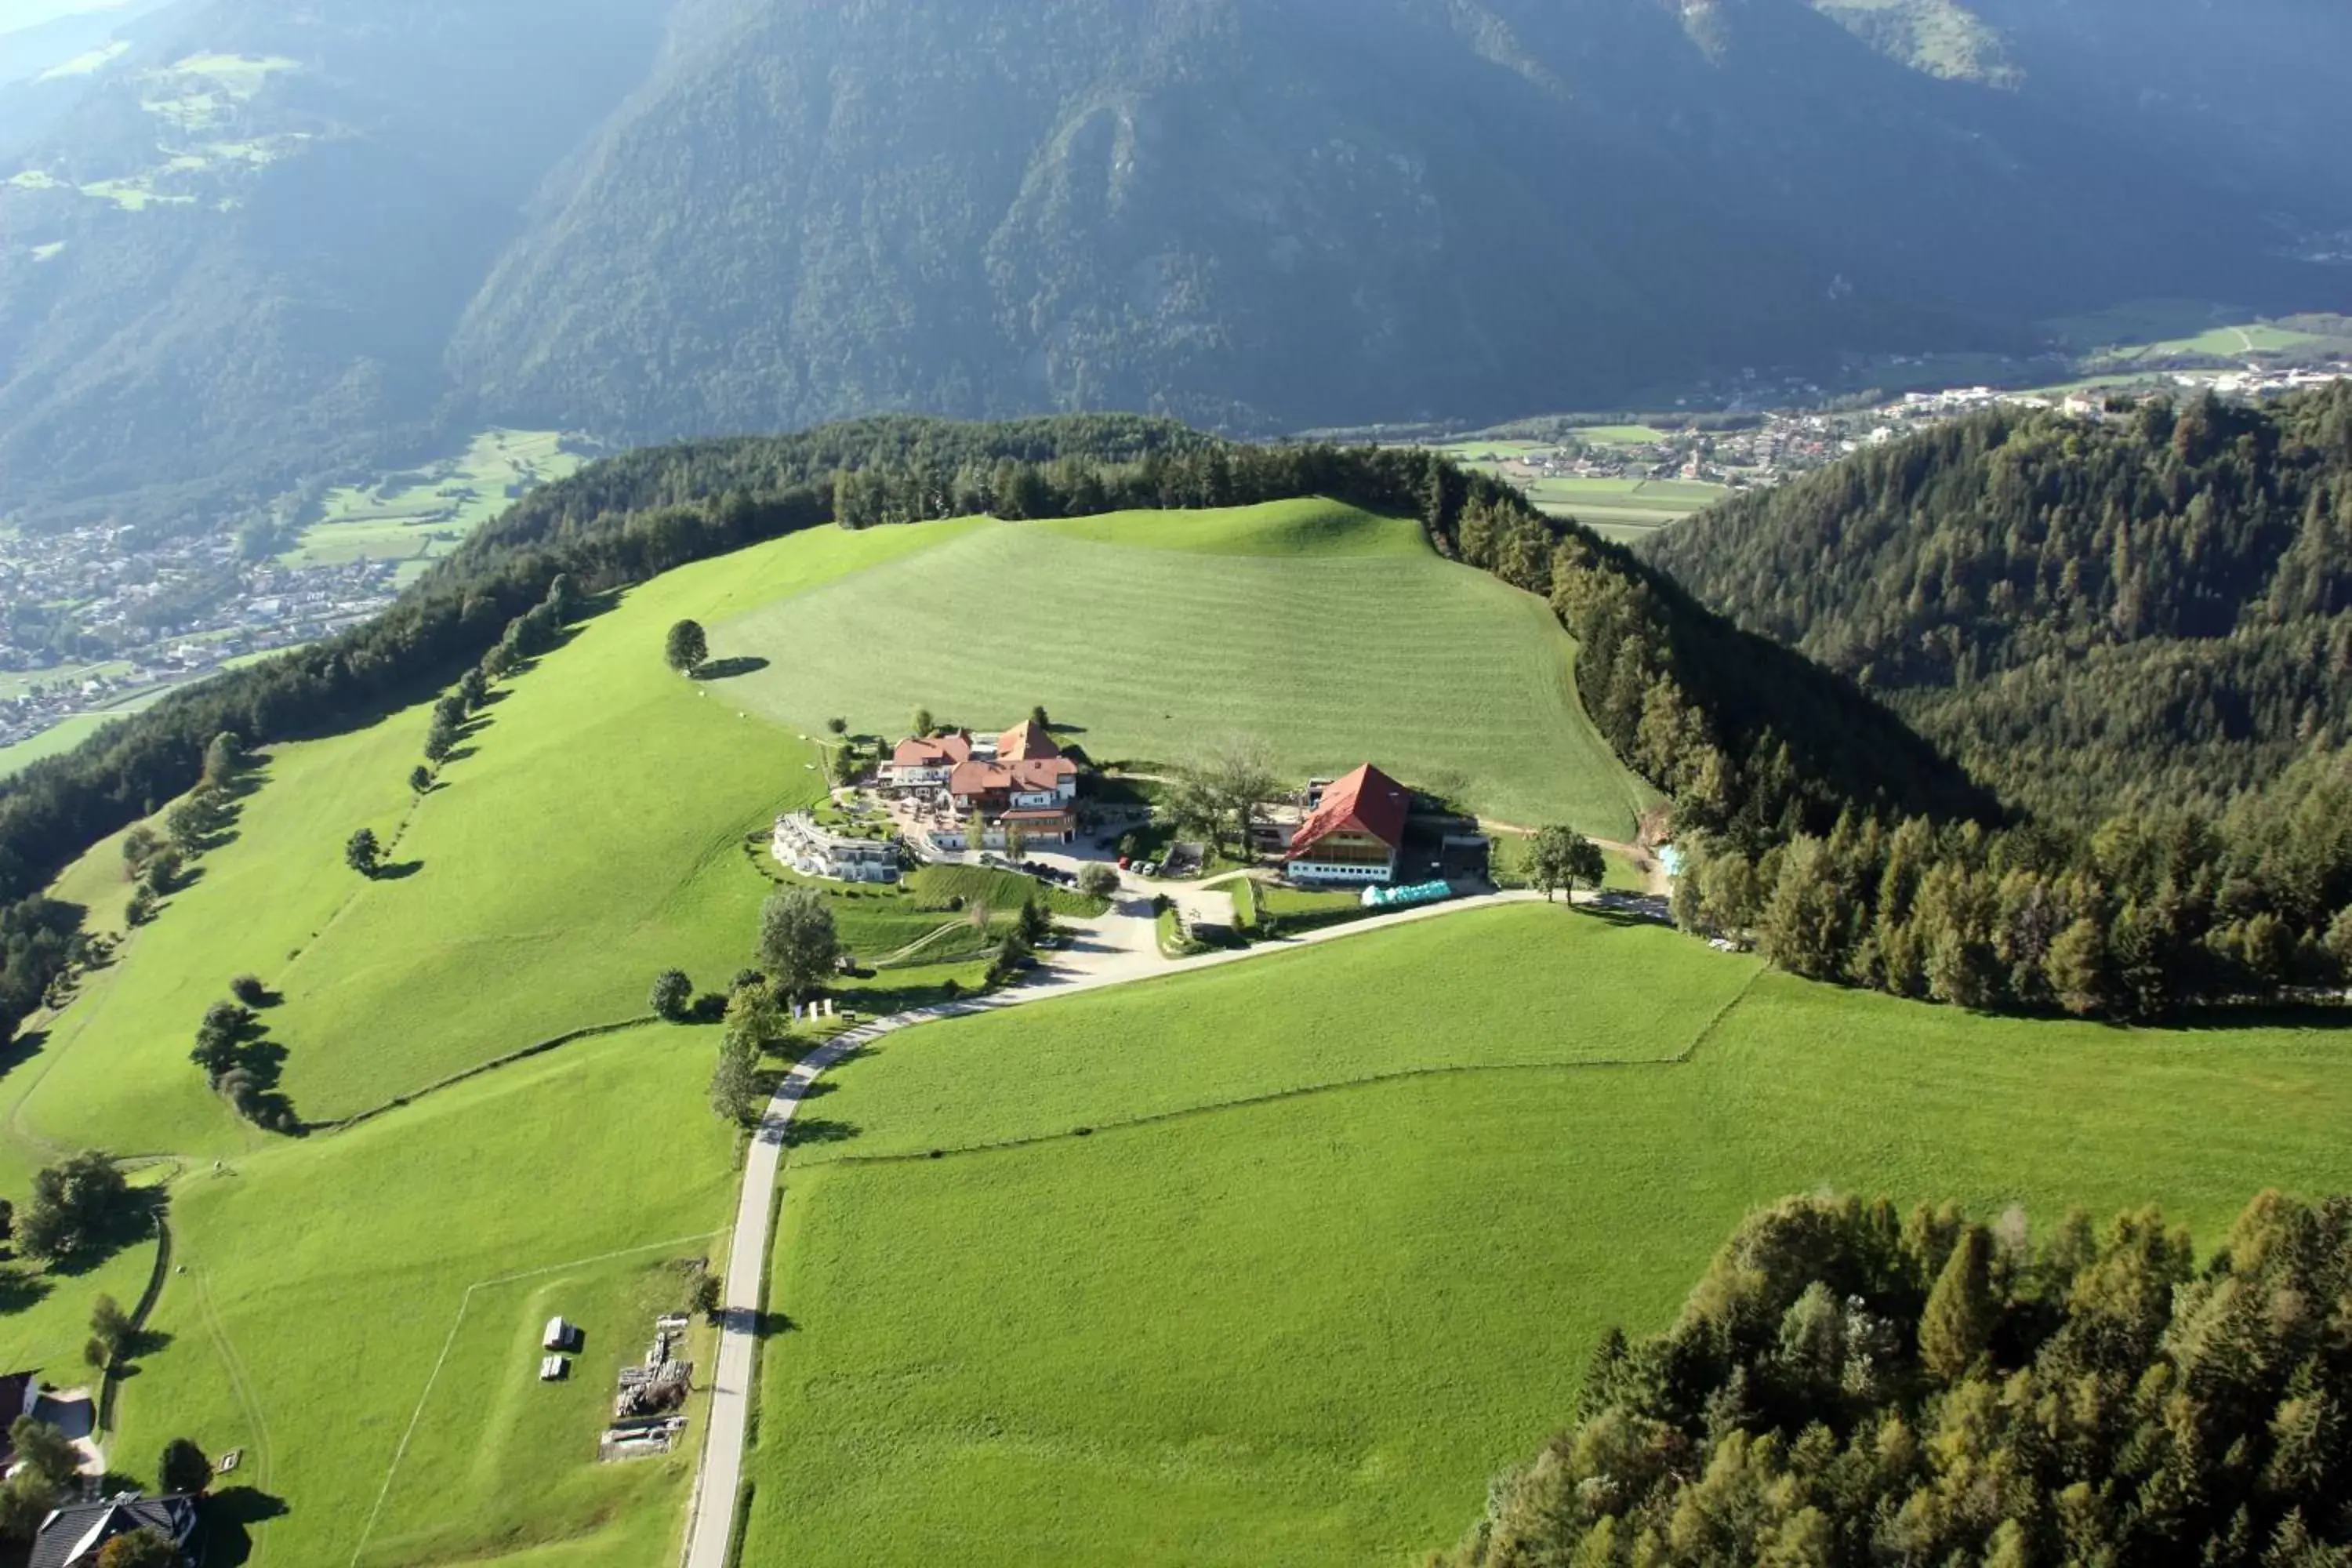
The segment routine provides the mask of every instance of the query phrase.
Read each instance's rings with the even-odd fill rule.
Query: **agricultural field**
[[[1487,1485],[1569,1418],[1588,1352],[1604,1327],[1660,1328],[1731,1226],[1753,1205],[1823,1187],[2055,1219],[2077,1204],[2100,1215],[2154,1200],[2210,1247],[2250,1194],[2269,1184],[2313,1194],[2352,1184],[2352,1060],[2340,1028],[2279,1026],[2173,1032],[1987,1018],[1797,982],[1664,931],[1533,904],[1449,917],[1248,963],[898,1036],[845,1067],[817,1106],[830,1135],[791,1152],[770,1303],[793,1328],[765,1349],[747,1562],[1208,1564],[1399,1563],[1453,1540]]]
[[[2073,352],[2101,363],[2128,363],[2185,356],[2200,356],[2228,359],[2340,345],[2342,341],[2194,300],[2158,300],[2137,301],[2095,314],[2059,319],[2042,324]]]
[[[100,730],[111,720],[121,715],[118,712],[98,712],[71,715],[40,732],[10,745],[0,746],[0,776],[8,776],[40,760],[68,752]]]
[[[371,485],[340,488],[325,496],[320,515],[304,528],[299,544],[278,558],[287,566],[333,566],[366,560],[400,561],[403,585],[528,489],[574,472],[583,458],[563,447],[559,433],[492,429],[476,437],[463,454],[419,468],[386,475]]]
[[[1300,779],[1374,761],[1410,784],[1464,784],[1470,805],[1512,821],[1569,820],[1594,834],[1623,839],[1651,795],[1613,757],[1583,712],[1573,684],[1574,645],[1542,602],[1429,552],[1413,524],[1310,500],[1203,517],[1145,513],[1046,523],[952,522],[897,530],[927,542],[895,562],[710,626],[713,658],[761,664],[725,684],[743,703],[806,733],[837,713],[864,733],[899,734],[919,704],[945,722],[1003,726],[1041,703],[1097,762],[1176,759],[1202,742],[1235,732],[1265,738],[1280,770]]]
[[[1559,443],[1502,440],[1473,440],[1446,444],[1436,447],[1465,466],[1517,485],[1533,503],[1550,516],[1573,519],[1603,537],[1623,543],[1634,543],[1732,493],[1727,487],[1703,482],[1639,478],[1577,477],[1525,479],[1524,472],[1506,466],[1558,448]],[[1643,447],[1671,439],[1668,433],[1645,424],[1577,427],[1574,437],[1589,446],[1601,448]]]
[[[1622,542],[1636,542],[1732,493],[1727,487],[1694,481],[1591,478],[1564,478],[1538,479],[1526,487],[1529,499],[1549,515],[1576,520],[1604,537]]]

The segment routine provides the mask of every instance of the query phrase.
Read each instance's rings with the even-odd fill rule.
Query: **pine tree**
[[[1938,1381],[1949,1384],[1964,1377],[1988,1348],[2000,1312],[1990,1277],[1992,1249],[1990,1233],[1981,1226],[1971,1224],[1965,1228],[1935,1283],[1920,1321],[1919,1346],[1923,1364]]]

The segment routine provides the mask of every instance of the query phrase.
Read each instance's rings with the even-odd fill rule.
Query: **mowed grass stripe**
[[[1431,554],[1250,554],[1106,541],[1151,538],[1159,518],[1137,513],[1124,520],[1094,520],[1093,539],[1021,523],[969,525],[951,544],[782,600],[715,629],[716,655],[765,658],[769,666],[731,684],[775,717],[803,731],[837,713],[863,731],[897,734],[914,707],[973,725],[1003,724],[1041,702],[1098,758],[1170,759],[1224,734],[1263,736],[1285,772],[1300,778],[1373,760],[1409,781],[1461,780],[1471,803],[1509,821],[1568,820],[1604,837],[1625,837],[1650,793],[1615,761],[1582,711],[1573,686],[1574,645],[1540,601]],[[1266,531],[1282,534],[1294,519],[1250,508]]]
[[[1637,1071],[1475,1072],[1364,1085],[955,1159],[824,1163],[795,1154],[770,1301],[796,1329],[768,1347],[748,1560],[820,1563],[1351,1563],[1405,1561],[1455,1536],[1488,1482],[1568,1419],[1590,1348],[1605,1326],[1660,1327],[1740,1215],[1781,1194],[1829,1187],[1909,1202],[1957,1198],[1986,1215],[2020,1202],[2044,1226],[2076,1204],[2100,1216],[2155,1200],[2211,1247],[2247,1196],[2268,1184],[2317,1194],[2352,1183],[2352,1042],[2340,1028],[2145,1031],[1973,1016],[1762,974],[1688,1063]],[[820,1108],[844,1120],[897,1138],[901,1110],[944,1126],[1016,1123],[1066,1048],[1045,1026],[1060,1004],[1006,1017],[982,1066],[956,1052],[969,1104],[942,1109],[874,1075],[954,1036],[928,1028],[895,1037]],[[1447,969],[1442,921],[1391,933],[1394,968],[1446,996],[1458,1041],[1527,1031],[1520,965]],[[1317,965],[1349,956],[1343,942],[1261,970],[1263,1016],[1185,1035],[1196,1051],[1287,1058]],[[1090,1031],[1106,1058],[1183,1033],[1198,994],[1166,984],[1126,989]],[[1685,980],[1672,954],[1634,963],[1622,946],[1562,943],[1558,962],[1602,986],[1663,1000]],[[1494,917],[1543,930],[1581,918],[1527,906]],[[1583,1008],[1559,1005],[1554,1031],[1573,1031]],[[1663,1019],[1647,1038],[1661,1054],[1677,1042]]]

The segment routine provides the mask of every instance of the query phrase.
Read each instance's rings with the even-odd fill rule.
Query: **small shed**
[[[543,1349],[551,1352],[570,1352],[577,1349],[580,1340],[580,1331],[561,1315],[549,1320],[543,1338]]]
[[[551,1382],[562,1381],[567,1373],[569,1363],[565,1358],[560,1355],[551,1354],[543,1358],[540,1369],[540,1381]]]

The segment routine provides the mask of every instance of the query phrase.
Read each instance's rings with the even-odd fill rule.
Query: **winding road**
[[[1092,921],[1068,922],[1074,940],[1025,984],[1012,990],[887,1016],[856,1026],[814,1050],[787,1074],[762,1116],[750,1150],[723,1283],[721,1331],[702,1458],[689,1511],[684,1568],[727,1568],[738,1520],[759,1342],[761,1338],[771,1226],[787,1131],[802,1101],[823,1073],[876,1038],[921,1024],[1203,969],[1472,910],[1538,900],[1542,895],[1526,891],[1500,892],[1409,909],[1235,950],[1177,960],[1160,952],[1150,897],[1182,889],[1162,883],[1139,893],[1131,883],[1111,911]]]

